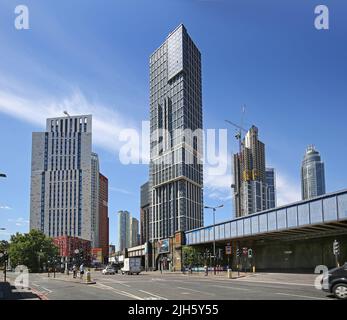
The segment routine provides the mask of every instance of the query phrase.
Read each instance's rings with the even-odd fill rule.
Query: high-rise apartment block
[[[37,229],[52,237],[60,237],[64,236],[77,237],[91,242],[92,247],[99,246],[99,162],[97,154],[92,153],[92,115],[80,115],[46,119],[46,132],[34,132],[32,136],[31,190],[30,201],[30,229]]]
[[[273,168],[266,168],[266,175],[267,195],[267,209],[271,209],[276,207],[277,206],[276,195],[276,178],[275,169]]]
[[[203,167],[201,161],[202,155],[201,130],[203,126],[202,107],[201,55],[198,49],[188,34],[186,28],[180,24],[174,31],[170,33],[165,41],[150,57],[150,143],[151,155],[149,179],[151,196],[151,209],[149,227],[149,237],[151,241],[172,236],[178,230],[183,231],[201,227],[203,223]],[[192,136],[184,134],[184,130],[191,130]]]
[[[133,247],[139,245],[139,222],[137,218],[131,217],[130,222],[130,246],[128,247]]]
[[[149,229],[150,209],[151,211],[150,204],[150,195],[149,181],[141,186],[140,213],[140,244],[144,244],[149,241]]]
[[[106,264],[108,262],[109,250],[109,228],[108,205],[108,180],[105,176],[100,173],[99,176],[99,246],[102,250],[102,256]]]
[[[127,211],[118,211],[118,249],[119,251],[123,251],[125,249],[130,247],[130,213]]]

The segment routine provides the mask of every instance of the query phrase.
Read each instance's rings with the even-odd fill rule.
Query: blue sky
[[[59,116],[66,108],[72,113],[94,113],[94,150],[99,154],[102,173],[109,177],[109,193],[110,241],[116,244],[116,211],[128,210],[139,218],[140,185],[148,179],[147,165],[121,165],[118,156],[120,144],[116,137],[122,128],[140,128],[142,120],[149,120],[149,56],[178,24],[184,23],[202,55],[204,128],[227,128],[224,119],[241,122],[241,104],[246,104],[245,127],[255,123],[259,128],[260,138],[266,145],[267,164],[277,169],[278,203],[283,204],[300,199],[300,164],[307,144],[314,144],[321,153],[326,165],[327,192],[346,188],[347,174],[345,161],[347,154],[345,127],[347,115],[347,59],[346,26],[347,4],[341,0],[317,1],[288,0],[278,1],[262,0],[182,0],[66,1],[24,1],[30,11],[30,30],[17,31],[14,27],[14,1],[2,0],[0,6],[0,143],[1,147],[0,170],[9,176],[0,181],[0,227],[5,227],[7,231],[0,231],[0,238],[8,239],[10,233],[28,231],[30,183],[31,132],[44,130],[44,119],[49,116]],[[229,175],[205,179],[205,205],[225,204],[225,208],[217,213],[218,222],[233,216]],[[314,27],[314,7],[325,2],[330,9],[330,30],[317,31]],[[237,150],[232,127],[229,131],[229,153]],[[211,223],[211,214],[205,212],[205,224]]]

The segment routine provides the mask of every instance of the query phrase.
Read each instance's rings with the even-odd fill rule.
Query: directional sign
[[[225,249],[226,255],[231,255],[232,253],[232,249],[230,245],[226,246]]]

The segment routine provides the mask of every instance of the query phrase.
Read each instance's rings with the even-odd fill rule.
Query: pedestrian
[[[208,276],[208,266],[206,265],[204,266],[205,272],[205,276]]]
[[[77,274],[77,269],[76,265],[73,265],[73,278],[76,278]]]
[[[84,270],[84,266],[82,263],[80,266],[80,278],[83,279]]]

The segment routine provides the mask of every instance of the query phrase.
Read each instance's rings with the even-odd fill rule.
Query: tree
[[[199,254],[197,250],[194,247],[190,246],[183,246],[182,252],[183,254],[183,261],[184,265],[188,266],[189,265],[194,265],[198,264],[199,260],[198,256]]]
[[[8,241],[2,240],[0,242],[0,253],[2,253],[1,257],[0,258],[0,267],[4,266],[5,259],[3,253],[4,255],[5,251],[8,251],[9,245]]]
[[[43,264],[47,264],[48,260],[52,261],[54,257],[58,256],[58,249],[53,242],[52,238],[47,237],[45,234],[40,231],[36,230],[32,230],[26,234],[22,234],[18,233],[15,235],[12,234],[8,251],[12,266],[23,265],[27,266],[30,272],[37,272],[41,270]]]

